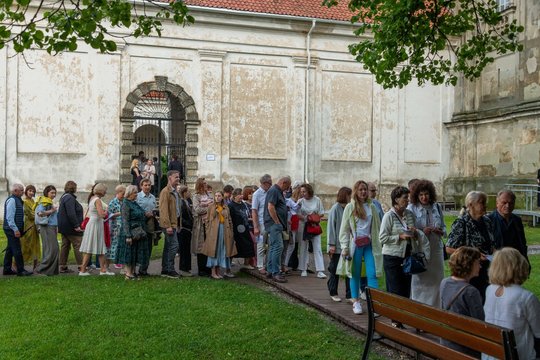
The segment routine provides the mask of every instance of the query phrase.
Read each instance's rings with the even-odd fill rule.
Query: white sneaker
[[[363,313],[362,307],[359,301],[355,301],[353,305],[353,313],[358,315]]]
[[[77,275],[82,276],[90,276],[92,275],[88,272],[79,272],[79,274]]]
[[[307,277],[308,275],[306,270],[305,270],[301,272],[301,277]]]
[[[361,292],[360,297],[360,299],[364,300],[365,302],[366,300],[366,296],[365,292]]]
[[[340,297],[336,296],[331,296],[331,299],[335,302],[341,302],[342,299]]]
[[[105,276],[112,276],[117,275],[113,272],[107,271],[105,272],[100,272],[99,275],[102,276],[102,275]]]
[[[327,277],[324,272],[318,272],[317,274],[317,278],[323,279],[327,278]]]

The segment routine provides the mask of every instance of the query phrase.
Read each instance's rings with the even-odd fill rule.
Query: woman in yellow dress
[[[23,204],[24,202],[24,223],[25,225],[24,234],[21,239],[21,248],[24,262],[27,263],[33,260],[33,268],[35,272],[41,256],[41,246],[38,231],[35,225],[34,202],[34,197],[37,189],[32,185],[29,185],[25,188]]]

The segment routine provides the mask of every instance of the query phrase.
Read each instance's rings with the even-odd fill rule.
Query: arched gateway
[[[147,157],[160,157],[176,154],[184,165],[186,183],[193,184],[196,180],[198,165],[197,159],[198,151],[197,145],[198,139],[197,131],[200,121],[192,97],[186,93],[182,87],[168,82],[168,78],[164,76],[156,76],[155,81],[142,83],[126,97],[127,102],[122,111],[121,124],[121,165],[120,182],[125,183],[131,182],[130,168],[132,157],[142,150]],[[156,172],[160,166],[156,163]]]

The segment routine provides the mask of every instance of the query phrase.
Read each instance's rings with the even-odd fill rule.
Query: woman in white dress
[[[441,238],[446,234],[446,228],[441,207],[436,201],[436,193],[434,185],[430,180],[418,180],[413,187],[410,196],[411,203],[407,207],[415,216],[415,227],[423,232],[429,239],[430,252],[431,256],[426,265],[427,271],[412,276],[411,289],[411,299],[429,305],[440,308],[440,284],[444,277],[444,259],[443,254],[444,246]]]
[[[107,249],[105,244],[104,229],[104,219],[107,218],[107,213],[103,206],[101,199],[106,193],[107,187],[101,183],[97,183],[92,189],[89,199],[87,215],[89,219],[85,229],[80,248],[81,253],[83,253],[83,261],[80,269],[79,276],[89,276],[90,274],[86,269],[92,255],[95,254],[99,257],[100,264],[106,264],[105,256]],[[112,272],[109,272],[106,266],[101,267],[100,275],[116,275]]]

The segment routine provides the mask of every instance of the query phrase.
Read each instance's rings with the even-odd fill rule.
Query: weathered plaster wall
[[[313,183],[317,193],[331,199],[341,186],[352,186],[357,179],[379,182],[385,195],[397,184],[405,184],[412,177],[433,179],[439,186],[447,174],[448,152],[447,129],[441,124],[450,120],[454,98],[452,88],[411,85],[401,90],[383,90],[365,70],[347,52],[347,45],[355,40],[348,24],[318,23],[311,35],[309,62],[305,38],[312,24],[304,20],[274,19],[226,14],[195,13],[197,24],[186,28],[166,26],[163,38],[130,39],[113,54],[101,55],[83,46],[77,52],[51,57],[41,50],[28,53],[32,68],[27,67],[21,57],[8,58],[5,50],[0,51],[0,83],[7,82],[5,90],[0,89],[0,126],[6,126],[6,137],[0,130],[0,144],[6,147],[6,162],[1,168],[9,182],[35,183],[40,190],[49,182],[62,189],[65,180],[74,179],[84,192],[96,181],[104,181],[112,186],[121,179],[120,166],[126,162],[124,151],[132,138],[129,132],[131,122],[121,122],[121,117],[132,110],[132,97],[138,94],[140,85],[165,76],[168,83],[180,86],[193,102],[201,124],[189,135],[197,140],[197,148],[189,156],[190,171],[197,176],[205,176],[209,181],[237,186],[257,183],[261,174],[284,175]]]
[[[502,13],[509,22],[515,18],[526,27],[522,39],[525,48],[523,52],[501,56],[488,66],[478,80],[473,82],[462,82],[456,89],[456,110],[451,123],[447,124],[451,151],[448,178],[445,182],[445,194],[458,198],[470,190],[477,188],[493,194],[502,188],[505,183],[534,183],[537,170],[540,165],[540,0],[515,2],[515,6]]]

